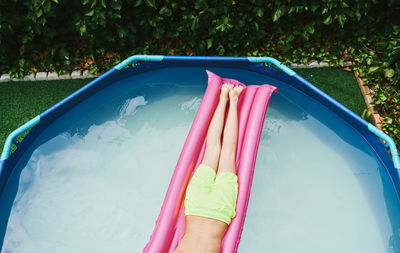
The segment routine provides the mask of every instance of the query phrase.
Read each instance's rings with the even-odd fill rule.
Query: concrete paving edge
[[[371,117],[373,122],[376,127],[382,130],[382,124],[381,117],[377,111],[373,108],[372,101],[372,97],[374,93],[374,91],[368,87],[364,81],[359,77],[359,72],[354,70],[354,74],[362,94],[364,98],[364,100],[368,109],[371,113]]]
[[[70,73],[60,75],[54,72],[39,72],[30,74],[24,77],[18,78],[11,78],[9,74],[5,73],[0,76],[0,83],[2,82],[19,81],[33,81],[52,80],[56,80],[75,79],[79,79],[94,78],[100,75],[100,74],[95,75],[91,74],[88,70],[81,71],[77,70],[79,71],[73,71]]]
[[[21,81],[29,81],[50,80],[56,80],[75,79],[79,79],[94,78],[100,75],[100,74],[95,75],[91,74],[87,69],[82,71],[78,70],[62,75],[60,75],[54,72],[41,72],[33,73],[21,78],[11,78],[9,74],[7,73],[0,75],[0,82]],[[293,69],[305,68],[309,68],[330,67],[329,63],[325,62],[320,62],[314,61],[307,64],[298,64],[294,63],[288,66]],[[345,61],[343,66],[351,66],[353,62],[349,61]],[[338,64],[333,66],[339,66]]]

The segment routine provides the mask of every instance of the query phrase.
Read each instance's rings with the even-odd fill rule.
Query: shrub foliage
[[[324,0],[320,1],[280,0],[250,0],[246,1],[226,0],[198,0],[188,1],[166,0],[82,0],[78,1],[58,0],[10,0],[0,2],[0,73],[8,72],[15,77],[34,71],[42,70],[62,72],[66,70],[81,69],[88,69],[92,72],[102,71],[117,63],[122,59],[134,54],[236,55],[273,56],[285,63],[306,63],[312,60],[325,61],[342,64],[346,60],[352,60],[361,76],[371,87],[375,88],[374,106],[384,117],[383,128],[400,144],[400,96],[399,92],[400,72],[400,4],[398,0]]]

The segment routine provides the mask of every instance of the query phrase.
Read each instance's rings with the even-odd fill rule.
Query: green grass
[[[92,80],[93,79],[86,79],[80,80],[77,79],[73,80],[42,81],[28,82],[12,82],[0,83],[0,113],[1,117],[0,124],[0,144],[1,150],[8,135],[14,130],[26,122],[47,109]],[[22,139],[23,135],[22,135],[17,139]]]
[[[362,95],[355,78],[353,72],[348,72],[344,71],[340,68],[315,68],[311,69],[294,69],[298,74],[309,81],[313,84],[332,97],[347,107],[351,110],[359,115],[363,113],[364,109],[367,109]]]
[[[82,80],[43,81],[29,82],[14,82],[0,83],[0,113],[1,117],[0,124],[0,147],[2,148],[6,138],[12,131],[26,122],[39,114],[92,80],[93,79],[86,79]],[[346,72],[339,68],[314,68],[312,69],[297,69],[296,72],[324,91],[343,104],[355,112],[360,115],[366,107],[360,91],[352,72]],[[20,139],[25,135],[21,135]]]

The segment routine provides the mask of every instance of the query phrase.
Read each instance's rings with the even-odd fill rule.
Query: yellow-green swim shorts
[[[229,225],[232,218],[236,215],[235,211],[238,191],[238,177],[233,173],[227,172],[216,175],[216,171],[208,166],[201,164],[195,172],[187,188],[185,200],[185,215],[193,215],[216,219],[224,222]]]

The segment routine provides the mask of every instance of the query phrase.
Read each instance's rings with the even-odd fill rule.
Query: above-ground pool
[[[223,77],[236,79],[246,84],[270,84],[278,87],[278,93],[272,96],[264,123],[247,214],[238,252],[400,252],[400,204],[398,196],[398,176],[385,148],[378,138],[363,127],[362,121],[315,88],[268,66],[243,61],[194,58],[172,57],[161,62],[145,62],[133,68],[109,71],[63,102],[43,113],[35,121],[36,125],[11,156],[0,163],[0,229],[3,252],[141,252],[148,241],[154,227],[179,155],[206,88],[207,80],[206,68]]]

